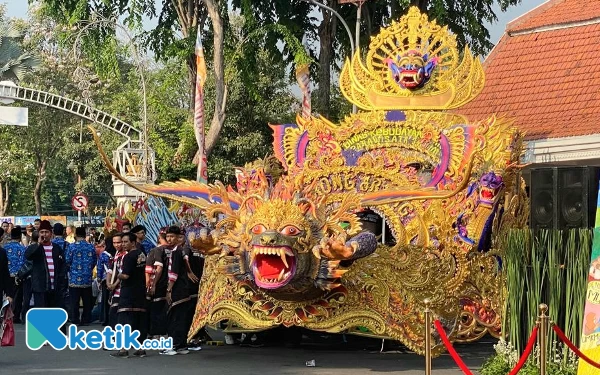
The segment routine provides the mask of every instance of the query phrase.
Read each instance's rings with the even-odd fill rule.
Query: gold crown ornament
[[[428,16],[420,13],[418,7],[411,7],[407,14],[372,38],[364,65],[361,59],[360,51],[356,51],[351,60],[346,59],[340,78],[341,91],[348,100],[363,110],[444,110],[457,108],[467,103],[480,93],[484,86],[485,79],[483,69],[479,58],[472,55],[467,46],[464,51],[461,62],[455,35],[451,34],[446,26],[440,26],[434,21],[429,21]]]

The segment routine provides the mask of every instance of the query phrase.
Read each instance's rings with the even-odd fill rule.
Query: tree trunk
[[[214,54],[213,61],[213,66],[215,77],[215,90],[216,94],[215,103],[215,108],[209,131],[205,139],[205,148],[206,156],[209,156],[217,141],[221,130],[225,121],[225,115],[226,93],[224,69],[224,37],[223,20],[219,12],[219,7],[215,0],[203,0],[212,23],[213,31],[213,50]]]
[[[319,64],[318,77],[318,85],[316,105],[317,112],[323,116],[328,117],[330,113],[331,79],[331,63],[334,58],[333,41],[335,34],[337,22],[337,18],[329,11],[325,9],[321,9],[323,19],[318,28],[318,32],[320,41]],[[337,7],[337,1],[330,1],[329,6],[335,10]]]
[[[10,204],[10,195],[9,182],[7,181],[5,182],[0,182],[0,216],[5,216],[8,210],[8,208]]]
[[[41,194],[41,189],[43,181],[45,178],[46,168],[46,164],[47,164],[46,160],[40,160],[38,157],[38,168],[36,176],[36,180],[34,188],[34,199],[35,205],[36,215],[40,216],[42,215]]]

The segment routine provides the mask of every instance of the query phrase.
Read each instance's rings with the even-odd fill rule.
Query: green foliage
[[[504,314],[505,318],[504,329],[517,351],[521,352],[539,314],[538,306],[541,302],[549,304],[549,315],[554,322],[565,331],[570,339],[577,345],[580,340],[584,311],[588,269],[591,255],[591,231],[587,229],[573,229],[568,231],[540,230],[534,234],[529,230],[511,230],[500,245],[503,252],[503,269],[507,282],[507,309]],[[547,347],[548,354],[553,349]],[[555,337],[551,334],[549,342]]]
[[[190,115],[190,107],[189,76],[185,64],[177,60],[171,60],[159,69],[150,73],[148,82],[149,90],[148,100],[150,131],[149,137],[151,146],[156,151],[156,164],[159,180],[172,180],[180,178],[195,178],[195,166],[192,162],[192,157],[197,147],[192,126],[192,119]]]
[[[240,166],[272,153],[272,132],[268,124],[279,124],[293,122],[295,115],[294,105],[298,102],[289,91],[284,64],[265,50],[259,50],[255,57],[255,67],[257,79],[253,88],[246,86],[241,78],[243,71],[236,71],[228,82],[228,95],[227,116],[221,136],[208,161],[209,175],[210,180],[217,179],[226,182],[233,182],[234,166]],[[210,86],[210,77],[207,87],[205,108],[211,108],[214,101],[214,92]]]
[[[481,375],[507,375],[515,366],[521,354],[510,343],[500,340],[494,347],[496,353],[486,360],[480,370]],[[546,375],[577,375],[578,359],[571,351],[567,353],[561,345],[555,344],[552,349],[548,358],[547,356],[546,371]],[[521,375],[540,375],[539,362],[539,347],[535,347],[532,353],[518,374]]]
[[[28,52],[23,50],[21,43],[23,35],[15,26],[14,22],[4,20],[4,7],[0,11],[0,80],[8,80],[17,81],[22,80],[25,74],[37,68],[40,62],[36,56]]]

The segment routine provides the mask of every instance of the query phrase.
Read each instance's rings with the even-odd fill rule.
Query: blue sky
[[[510,8],[506,13],[501,13],[498,8],[495,9],[499,19],[497,23],[489,27],[492,41],[495,44],[500,38],[504,31],[506,24],[519,16],[545,2],[547,0],[522,0],[520,5]],[[12,0],[4,1],[0,0],[0,2],[7,4],[7,15],[10,17],[14,17],[25,18],[27,13],[28,1],[26,0]]]

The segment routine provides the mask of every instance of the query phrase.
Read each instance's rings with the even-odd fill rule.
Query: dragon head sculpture
[[[493,207],[497,202],[499,197],[499,193],[504,186],[503,177],[491,171],[491,172],[486,173],[480,178],[479,183],[479,204],[483,205],[487,207]]]
[[[257,169],[247,181],[253,181],[243,187],[249,189],[236,209],[223,202],[231,202],[240,198],[238,194],[219,185],[213,187],[212,196],[221,202],[211,205],[207,211],[209,216],[225,218],[219,221],[215,230],[203,238],[192,239],[191,245],[207,253],[221,253],[223,271],[234,279],[251,281],[267,293],[294,297],[320,294],[339,285],[339,279],[346,270],[341,261],[357,259],[373,252],[377,246],[375,235],[361,231],[361,224],[356,212],[359,207],[359,200],[356,195],[349,194],[338,204],[325,204],[324,199],[313,196],[314,186],[298,184],[297,180],[287,177],[281,179],[273,185],[268,181],[263,169]]]

